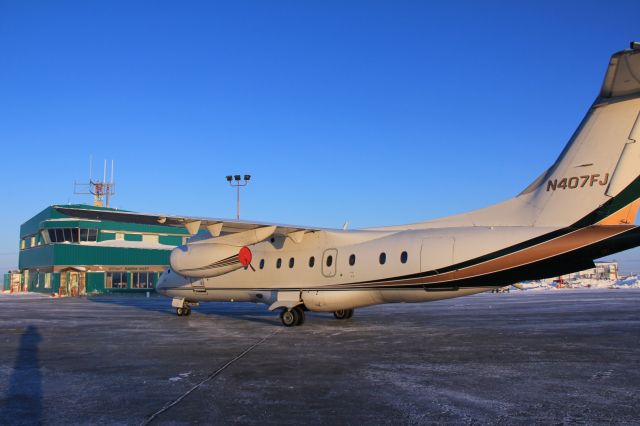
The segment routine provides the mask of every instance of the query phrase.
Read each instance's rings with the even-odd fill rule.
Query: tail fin
[[[475,211],[414,224],[373,228],[368,229],[394,230],[478,226],[503,226],[580,227],[595,224],[617,225],[633,223],[640,204],[640,42],[631,42],[631,48],[612,55],[600,93],[576,131],[554,164],[517,196],[500,203]]]
[[[516,198],[527,198],[527,204],[534,210],[533,225],[542,226],[562,226],[577,223],[584,225],[602,222],[609,224],[633,221],[638,207],[636,201],[640,196],[638,181],[640,174],[640,45],[632,43],[632,49],[622,51],[612,55],[600,94],[581,124],[553,166]]]
[[[639,204],[636,200],[640,197],[640,43],[632,43],[632,48],[612,55],[600,93],[578,128],[553,165],[516,197],[486,208],[467,213],[407,226],[414,229],[421,228],[464,226],[547,226],[551,227],[584,226],[597,223],[606,224],[633,223]]]

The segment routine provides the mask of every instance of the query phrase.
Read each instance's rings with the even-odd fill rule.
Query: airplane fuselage
[[[252,264],[217,277],[184,277],[172,270],[164,274],[157,288],[165,295],[192,301],[244,301],[267,304],[276,308],[279,299],[286,302],[288,298],[303,302],[307,310],[326,312],[386,303],[431,301],[477,293],[532,278],[530,268],[541,261],[547,267],[538,267],[540,278],[565,273],[590,264],[577,254],[597,246],[606,248],[608,243],[623,235],[636,234],[634,226],[608,226],[604,225],[578,229],[542,227],[470,227],[392,231],[320,231],[308,233],[301,242],[295,242],[285,236],[274,236],[252,247]],[[573,253],[572,260],[562,260]]]

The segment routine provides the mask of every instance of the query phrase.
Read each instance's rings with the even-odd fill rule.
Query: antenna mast
[[[103,179],[94,180],[92,174],[92,156],[90,156],[89,173],[89,179],[88,183],[79,183],[74,181],[74,194],[92,194],[94,199],[93,204],[96,207],[109,207],[111,197],[115,195],[114,168],[114,160],[111,160],[111,176],[109,181],[107,181],[107,159],[104,160],[103,175]]]

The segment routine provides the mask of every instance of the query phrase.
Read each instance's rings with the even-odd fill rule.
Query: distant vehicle
[[[171,266],[159,279],[156,290],[172,299],[178,315],[189,315],[192,304],[204,301],[247,301],[267,304],[270,310],[279,310],[282,323],[286,326],[301,325],[305,318],[305,311],[332,312],[337,319],[350,319],[355,308],[384,303],[423,302],[474,294],[526,280],[547,278],[595,267],[592,260],[640,245],[640,231],[633,225],[639,205],[640,186],[640,43],[632,43],[631,48],[612,55],[600,93],[555,163],[517,196],[495,205],[467,213],[413,224],[356,230],[329,229],[218,219],[69,209],[72,216],[187,227],[191,234],[201,233],[171,252]]]

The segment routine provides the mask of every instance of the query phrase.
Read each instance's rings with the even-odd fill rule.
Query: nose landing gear
[[[176,312],[178,316],[189,316],[191,313],[191,306],[198,306],[198,302],[188,302],[183,298],[174,298],[172,301],[172,307],[176,308]]]

